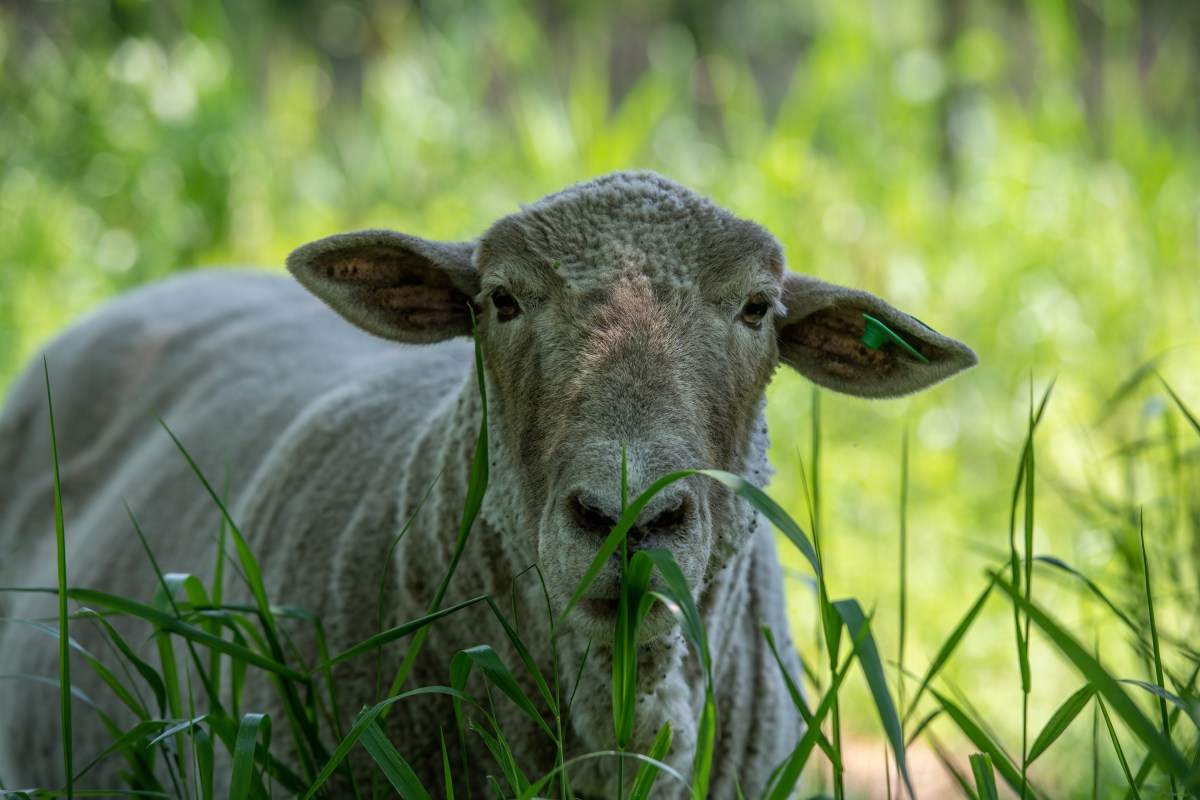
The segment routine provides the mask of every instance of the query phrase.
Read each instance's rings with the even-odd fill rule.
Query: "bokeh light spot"
[[[114,228],[103,233],[97,242],[94,254],[95,261],[98,268],[108,273],[118,273],[127,271],[136,263],[139,253],[138,241],[130,231],[120,228]]]

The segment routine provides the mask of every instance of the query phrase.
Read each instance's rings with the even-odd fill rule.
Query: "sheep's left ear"
[[[776,321],[781,360],[815,383],[841,393],[872,398],[894,397],[922,390],[978,363],[976,355],[967,345],[937,333],[919,321],[867,292],[846,288],[789,272],[785,276],[783,302],[788,312]]]
[[[388,230],[367,230],[331,236],[302,246],[289,255],[286,265],[298,281],[352,323],[377,336],[408,343],[431,343],[458,336],[472,336],[470,301],[479,291],[479,278],[472,262],[474,243],[435,242]]]

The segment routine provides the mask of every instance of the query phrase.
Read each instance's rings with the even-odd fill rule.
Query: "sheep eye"
[[[520,312],[520,308],[515,298],[506,291],[502,289],[496,289],[491,294],[491,299],[496,311],[497,317],[500,322],[507,322],[517,317]]]
[[[741,321],[748,326],[754,329],[759,329],[769,309],[769,304],[765,299],[759,298],[751,298],[744,306],[741,313]]]

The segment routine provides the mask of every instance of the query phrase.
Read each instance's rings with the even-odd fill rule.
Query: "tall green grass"
[[[315,796],[337,771],[361,798],[396,792],[408,798],[455,796],[453,743],[465,757],[466,740],[479,739],[494,756],[493,790],[502,797],[572,797],[570,771],[581,760],[604,759],[618,775],[628,769],[631,799],[653,797],[656,786],[686,785],[694,798],[706,798],[719,725],[706,631],[689,586],[668,550],[627,552],[625,538],[649,499],[673,482],[695,474],[721,483],[759,510],[783,534],[780,544],[800,552],[818,583],[825,573],[820,546],[775,501],[739,476],[709,469],[665,475],[627,505],[564,610],[552,622],[555,631],[611,556],[622,552],[621,598],[613,645],[613,749],[565,760],[562,747],[570,713],[558,690],[572,676],[547,675],[495,598],[483,595],[444,609],[435,601],[423,615],[336,654],[289,652],[278,624],[286,618],[320,629],[320,620],[303,610],[272,605],[255,557],[206,477],[192,464],[233,540],[239,574],[256,600],[250,607],[212,602],[222,591],[189,575],[162,573],[147,547],[148,572],[159,588],[150,604],[66,583],[61,493],[54,500],[60,564],[59,586],[2,589],[53,592],[61,599],[57,624],[20,621],[58,637],[63,654],[60,686],[64,760],[62,784],[27,793],[21,786],[0,790],[0,794],[46,796],[133,791],[148,796],[212,798],[217,749],[228,752],[232,797]],[[1200,651],[1165,625],[1154,599],[1165,590],[1152,567],[1144,515],[1136,517],[1143,609],[1113,599],[1095,582],[1058,557],[1033,553],[1031,532],[1036,523],[1036,432],[1051,399],[1048,387],[1036,405],[1031,399],[1009,515],[1010,556],[977,579],[983,590],[920,674],[883,659],[872,631],[872,618],[854,598],[833,600],[818,591],[821,646],[830,661],[824,676],[809,671],[807,688],[787,680],[790,701],[809,728],[770,777],[766,798],[787,798],[804,785],[820,793],[822,763],[832,766],[834,798],[853,796],[835,716],[848,674],[862,672],[899,780],[890,790],[893,797],[922,796],[908,771],[906,755],[912,747],[933,749],[966,797],[996,798],[999,783],[1025,798],[1079,796],[1080,784],[1033,768],[1053,760],[1073,722],[1091,706],[1103,719],[1107,738],[1093,734],[1093,796],[1196,796],[1200,791]],[[638,629],[656,603],[666,603],[704,667],[705,695],[693,772],[682,775],[664,763],[673,727],[665,723],[646,754],[629,750],[635,713]],[[1025,699],[1037,689],[1036,653],[1045,651],[1074,670],[1082,681],[1041,727],[1032,727],[1027,700],[1021,703],[1021,737],[1011,742],[977,709],[971,692],[945,679],[944,669],[967,642],[987,603],[1007,605],[1014,621],[1013,678]],[[370,657],[384,647],[406,647],[410,657],[432,625],[453,624],[453,615],[475,604],[487,605],[522,661],[506,665],[487,641],[454,656],[447,684],[403,689],[403,671],[381,702],[360,710],[339,707],[331,666],[351,658]],[[425,786],[379,724],[392,705],[427,692],[450,696],[460,725],[443,740],[444,783]],[[1085,642],[1091,631],[1074,631],[1039,602],[1039,583],[1064,576],[1124,630],[1135,661],[1142,661],[1144,673],[1118,671]],[[511,747],[493,710],[495,702],[512,703],[557,746],[558,758],[550,773],[530,774],[526,754]],[[69,668],[73,650],[138,720],[122,730],[108,711],[76,693]],[[284,712],[280,719],[238,705],[241,689],[251,672],[262,672],[275,684]],[[459,541],[467,537],[487,486],[486,424],[481,426]],[[71,735],[72,713],[95,713],[105,722],[113,741],[86,743],[87,765],[77,767],[81,745]],[[88,772],[103,759],[123,759],[128,787],[88,786]],[[357,746],[368,752],[383,779],[370,786],[355,785],[345,757]],[[66,631],[85,622],[94,623],[113,648],[107,659],[84,650]],[[147,657],[108,622],[113,616],[138,620],[156,645]],[[550,718],[522,690],[513,666],[531,676]],[[1200,437],[1200,425],[1181,397],[1164,387],[1194,436]],[[813,519],[820,494],[820,447],[814,446],[811,462]],[[467,676],[482,674],[488,697],[467,693]],[[905,681],[916,686],[910,700],[894,700]],[[902,444],[901,496],[910,481]],[[466,725],[463,704],[472,707],[474,721]],[[1058,766],[1076,762],[1069,749]],[[819,442],[819,413],[814,413],[814,435]],[[451,562],[441,585],[454,575]],[[762,631],[774,652],[774,636]]]

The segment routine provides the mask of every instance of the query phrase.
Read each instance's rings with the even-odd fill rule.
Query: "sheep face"
[[[635,496],[664,474],[688,468],[715,468],[741,472],[763,452],[752,452],[766,385],[779,359],[773,321],[782,309],[783,258],[779,245],[765,230],[655,176],[615,176],[554,195],[496,224],[480,239],[476,260],[481,288],[475,298],[500,447],[514,462],[516,518],[530,521],[521,532],[560,605],[566,602],[622,511],[622,460],[624,452],[628,498]],[[692,586],[700,589],[748,534],[726,489],[692,477],[673,484],[650,500],[629,536],[630,548],[669,548]],[[590,587],[575,622],[590,633],[606,635],[616,607],[618,568],[615,558]],[[661,611],[649,620],[648,636],[669,627],[670,616]]]
[[[559,607],[565,604],[621,512],[623,449],[629,498],[666,473],[689,468],[718,468],[765,481],[765,431],[761,414],[765,386],[781,360],[827,388],[868,397],[915,392],[975,362],[970,349],[931,330],[871,295],[788,273],[777,240],[755,223],[741,220],[681,186],[649,173],[617,173],[568,188],[494,224],[476,243],[449,246],[381,230],[336,236],[305,246],[289,257],[289,267],[301,281],[347,318],[372,333],[419,344],[472,333],[472,307],[487,370],[495,460],[493,502],[504,510],[500,524],[539,565]],[[647,505],[630,535],[631,548],[669,548],[697,593],[744,544],[753,527],[751,514],[722,487],[695,477],[672,484]],[[619,568],[614,560],[591,586],[574,621],[591,636],[607,636],[615,614]],[[894,338],[879,342],[866,338],[865,314],[881,321]],[[665,632],[671,620],[663,611],[648,621],[648,637]]]

